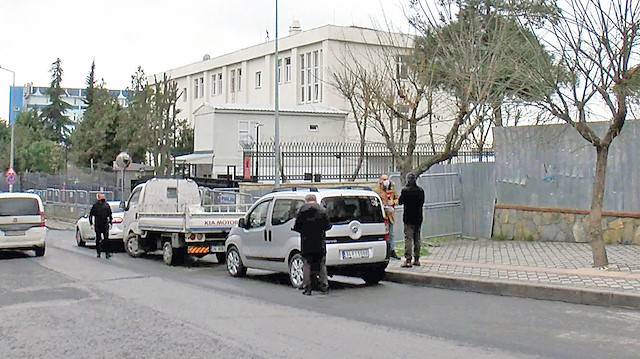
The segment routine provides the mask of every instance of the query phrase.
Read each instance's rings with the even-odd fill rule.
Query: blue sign
[[[9,115],[9,125],[12,125],[17,118],[23,103],[23,87],[13,87],[12,85],[10,92]]]

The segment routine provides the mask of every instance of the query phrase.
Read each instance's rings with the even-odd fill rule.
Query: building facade
[[[11,90],[16,96],[12,97],[13,107],[19,112],[36,108],[42,108],[50,103],[50,97],[46,92],[49,87],[37,87],[30,83],[20,87],[16,86],[16,88]],[[72,106],[64,113],[75,123],[81,120],[87,107],[85,102],[86,96],[86,88],[63,88],[64,93],[61,99]],[[110,95],[117,99],[122,106],[126,106],[126,100],[129,93],[125,90],[109,90]]]

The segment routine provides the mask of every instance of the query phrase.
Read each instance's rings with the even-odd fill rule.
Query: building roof
[[[175,157],[174,160],[176,163],[187,164],[211,164],[214,156],[213,151],[209,150],[210,151],[198,151],[191,153]]]
[[[194,112],[194,114],[204,108],[212,109],[215,112],[227,112],[225,113],[241,112],[245,113],[249,112],[270,114],[274,112],[274,105],[240,104],[214,104],[204,103],[197,108]],[[278,112],[285,114],[307,114],[344,117],[348,115],[348,112],[336,108],[316,105],[312,104],[303,104],[301,105],[280,107]]]

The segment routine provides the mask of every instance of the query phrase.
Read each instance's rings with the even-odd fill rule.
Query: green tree
[[[32,109],[21,113],[17,117],[14,130],[16,171],[20,173],[25,172],[33,172],[58,173],[64,164],[64,146],[51,138],[54,137],[49,133],[42,118],[36,109]]]
[[[74,161],[78,166],[88,167],[93,159],[93,163],[101,163],[107,166],[113,161],[121,149],[121,146],[116,139],[116,134],[118,129],[119,117],[124,111],[116,99],[112,97],[106,89],[99,87],[94,89],[92,104],[88,106],[81,121],[76,127],[70,137]]]
[[[87,167],[92,162],[109,166],[120,150],[121,146],[117,139],[119,119],[124,112],[117,99],[111,96],[102,84],[96,86],[95,75],[95,60],[86,79],[86,89],[87,97],[85,101],[88,105],[82,119],[77,125],[70,137],[70,142],[72,146],[72,156],[76,165]]]
[[[57,58],[52,67],[50,71],[52,75],[52,79],[50,87],[46,91],[50,98],[50,103],[42,108],[42,116],[45,123],[45,127],[52,135],[52,139],[66,146],[68,143],[68,137],[71,131],[72,121],[64,113],[72,106],[61,99],[65,90],[61,86],[63,72],[60,58]]]
[[[143,69],[139,66],[134,75],[131,76],[131,87],[127,89],[128,93],[127,100],[127,107],[123,116],[119,116],[119,123],[116,138],[117,142],[122,144],[122,149],[126,149],[135,161],[140,162],[145,162],[147,150],[151,147],[152,139],[150,135],[151,127],[150,123],[151,119],[151,101],[153,92],[146,82],[146,76]]]

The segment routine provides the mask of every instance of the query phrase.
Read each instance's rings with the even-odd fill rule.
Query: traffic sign
[[[9,168],[6,172],[6,182],[11,185],[15,184],[17,177],[15,170],[13,168]]]

